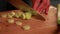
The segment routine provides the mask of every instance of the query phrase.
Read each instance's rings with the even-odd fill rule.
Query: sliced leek
[[[21,17],[22,19],[26,19],[24,12]]]
[[[13,12],[9,13],[13,16],[15,15],[15,12]]]
[[[22,17],[20,16],[24,13],[20,12],[16,12],[15,17],[17,18]]]
[[[32,15],[31,13],[27,12],[25,14],[26,19],[31,19]]]
[[[21,21],[20,21],[16,21],[16,25],[20,25],[21,27],[22,23]]]
[[[8,18],[13,18],[13,17],[10,13],[6,16],[8,16]]]
[[[8,19],[7,22],[11,24],[15,23],[14,22],[14,19],[12,18],[10,19]]]
[[[24,28],[22,29],[26,30],[30,30],[30,26],[28,25],[26,25],[22,27]]]

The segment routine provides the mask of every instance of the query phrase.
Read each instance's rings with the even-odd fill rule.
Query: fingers
[[[33,8],[35,11],[38,6],[41,0],[35,0],[35,3],[33,4]]]
[[[45,12],[45,9],[46,5],[44,5],[43,8],[42,7],[39,11],[41,14],[41,12]]]
[[[45,14],[47,15],[49,10],[49,4],[45,10]]]
[[[50,0],[47,0],[47,1],[46,5],[47,3],[45,10],[45,14],[48,14],[49,9],[50,5]]]
[[[45,0],[43,0],[39,7],[38,6],[37,11],[39,11],[39,12],[43,10],[45,7],[47,1]]]

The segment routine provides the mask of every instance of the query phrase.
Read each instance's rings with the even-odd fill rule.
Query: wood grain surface
[[[57,14],[57,10],[53,8],[50,8],[48,14],[49,15],[46,15],[42,13],[41,12],[41,16],[43,16],[45,18],[45,22],[44,20],[41,20],[43,18],[41,17],[37,17],[37,18],[33,17],[32,18],[31,20],[23,20],[19,18],[14,18],[16,22],[17,20],[23,22],[23,25],[21,26],[19,26],[15,24],[10,24],[7,22],[5,21],[9,18],[1,18],[0,16],[0,34],[54,34],[56,32],[57,28],[57,22],[56,24],[57,19],[56,14]],[[31,27],[31,29],[27,31],[23,30],[21,27],[25,25],[30,25]],[[22,11],[20,10],[13,10],[5,12],[0,12],[0,14],[8,13],[12,11],[19,12],[17,11]],[[41,19],[36,19],[39,18],[41,18]]]
[[[1,18],[0,16],[0,34],[55,34],[57,29],[57,10],[53,8],[50,8],[48,12],[48,15],[46,15],[42,13],[40,15],[44,17],[45,19],[46,20],[41,19],[43,18],[38,16],[37,18],[34,17],[33,16],[31,20],[23,20],[19,18],[14,18],[15,22],[18,21],[24,22],[23,23],[23,25],[21,26],[19,26],[15,24],[9,24],[7,21],[8,18]],[[30,7],[27,5],[23,2],[19,0],[9,0],[10,3],[17,8],[20,9],[19,5],[20,6],[21,5],[25,5],[23,6]],[[21,28],[25,25],[30,25],[31,27],[31,29],[27,31],[26,31]],[[5,14],[9,13],[13,11],[16,12],[22,11],[20,10],[10,10],[12,11],[1,12],[0,13],[1,14]],[[16,1],[17,1],[17,2],[16,3]]]

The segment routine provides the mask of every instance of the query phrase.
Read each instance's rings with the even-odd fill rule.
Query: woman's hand
[[[44,9],[45,13],[46,14],[47,14],[49,9],[50,4],[50,0],[32,0],[33,5],[33,9],[39,11],[37,12],[42,12]]]

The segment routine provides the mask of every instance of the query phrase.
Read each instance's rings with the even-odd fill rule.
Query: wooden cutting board
[[[23,22],[23,25],[21,26],[19,26],[15,24],[8,24],[10,23],[6,22],[7,18],[1,18],[0,16],[0,34],[54,34],[56,32],[57,28],[57,22],[56,24],[57,18],[56,19],[57,10],[56,9],[50,8],[48,14],[49,15],[46,15],[42,13],[41,16],[42,16],[47,20],[44,21],[40,19],[36,19],[39,17],[35,18],[33,16],[31,20],[23,20],[19,18],[14,18],[16,22],[17,20]],[[25,25],[26,25],[26,24],[31,26],[31,29],[27,31],[23,30],[21,27]],[[21,10],[11,10],[11,11],[1,12],[0,13],[0,14],[9,13],[9,12],[13,11],[17,12]],[[39,18],[41,18],[40,16]]]
[[[60,34],[60,32],[58,33],[59,34]]]
[[[15,24],[10,24],[7,22],[5,21],[9,18],[1,18],[0,16],[0,20],[3,22],[0,22],[0,34],[54,34],[56,32],[57,28],[57,24],[56,21],[57,23],[57,18],[56,13],[57,15],[57,10],[52,8],[50,8],[48,14],[49,15],[46,15],[42,13],[41,16],[43,16],[45,18],[45,22],[42,18],[42,17],[37,17],[37,18],[33,17],[32,18],[31,20],[23,20],[19,18],[14,18],[16,22],[17,20],[23,22],[23,25],[21,26],[19,26]],[[18,9],[20,9],[19,5],[20,6],[21,5],[31,8],[29,6],[20,0],[9,0],[10,3]],[[27,31],[23,30],[21,27],[25,25],[26,25],[26,24],[31,26],[31,29]],[[4,13],[2,14],[7,13],[11,12],[12,11],[9,11],[5,12],[0,12],[0,14]],[[21,11],[19,10],[11,10],[17,12],[17,11]],[[36,19],[39,18],[40,18],[42,19]]]

